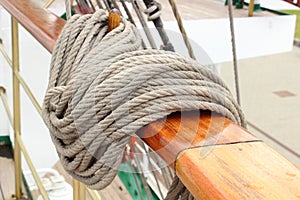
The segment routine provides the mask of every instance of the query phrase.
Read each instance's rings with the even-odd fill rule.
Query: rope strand
[[[174,53],[158,50],[141,50],[141,40],[135,27],[124,19],[118,28],[107,33],[108,16],[102,9],[93,14],[89,14],[84,16],[74,15],[68,21],[57,41],[51,62],[49,82],[43,105],[43,118],[48,127],[62,164],[69,174],[93,189],[102,189],[111,183],[116,175],[121,162],[126,144],[130,141],[131,135],[144,126],[176,111],[197,110],[209,110],[217,112],[241,125],[245,125],[244,117],[238,105],[221,79],[208,69],[194,61]],[[173,196],[183,199],[192,199],[192,197],[178,178],[176,176],[166,199],[174,199]]]

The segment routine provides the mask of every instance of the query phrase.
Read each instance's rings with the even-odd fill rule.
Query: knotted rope
[[[245,121],[239,107],[231,95],[228,89],[220,78],[194,61],[183,57],[174,53],[157,50],[141,50],[141,40],[134,26],[123,20],[120,26],[108,33],[107,28],[108,19],[107,15],[102,9],[91,15],[74,15],[65,26],[58,40],[54,50],[51,64],[49,85],[45,96],[43,108],[43,118],[49,129],[54,143],[62,164],[66,170],[75,178],[84,183],[93,189],[103,189],[115,178],[123,154],[124,148],[130,138],[138,129],[175,111],[190,110],[209,110],[217,112],[238,123],[244,125]],[[167,198],[171,199],[190,196],[180,181],[176,178]]]

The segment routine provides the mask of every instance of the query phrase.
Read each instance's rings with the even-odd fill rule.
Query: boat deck
[[[14,170],[14,166],[13,155],[11,151],[11,149],[9,145],[1,145],[0,143],[0,200],[8,200],[12,198],[12,196],[15,192],[15,187]],[[26,196],[26,191],[24,185],[23,186],[23,192]]]
[[[101,198],[101,200],[132,200],[132,199],[126,188],[121,181],[118,176],[117,176],[109,186],[102,190],[98,192]],[[72,185],[73,180],[71,176],[65,171],[60,162],[58,162],[54,165],[53,169],[54,169],[65,178],[66,182]],[[35,189],[36,190],[31,191],[32,193],[33,199],[38,199],[39,195],[40,195],[39,191]],[[88,193],[88,191],[86,195],[86,200],[92,200],[92,199]],[[52,176],[47,174],[44,176]]]
[[[256,135],[264,140],[298,166],[300,166],[300,146],[299,133],[300,125],[299,121],[300,117],[300,91],[298,74],[300,73],[300,48],[295,46],[293,51],[287,53],[243,60],[239,62],[242,106],[247,118],[250,122],[248,128]],[[224,18],[228,17],[227,8],[221,1],[197,0],[189,0],[191,1],[178,0],[177,2],[183,19],[188,20],[211,18]],[[115,184],[100,192],[102,199],[127,199],[128,195],[123,193],[119,188],[121,183],[116,179]],[[7,180],[13,181],[13,160],[5,157],[0,157],[0,181]],[[226,63],[221,65],[222,76],[234,92],[233,79],[232,63]],[[169,6],[167,0],[160,0],[165,10],[163,16],[164,20],[174,20],[173,15]],[[5,199],[9,197],[14,189],[13,182],[8,184],[0,182],[1,188],[5,196]],[[234,17],[247,17],[247,8],[239,10],[234,9]],[[254,16],[271,16],[276,14],[268,12],[257,12]],[[64,0],[58,0],[54,3],[53,7],[64,5]],[[60,166],[56,164],[56,168],[63,174],[65,174]],[[40,2],[44,4],[47,0],[44,0]],[[113,198],[110,194],[114,194]]]
[[[224,18],[228,18],[228,7],[224,5],[223,1],[215,0],[191,0],[187,1],[183,0],[177,0],[176,2],[181,15],[184,20],[192,20],[207,19]],[[173,15],[172,10],[167,0],[161,0],[159,1],[162,5],[163,9],[162,16],[164,20],[175,20]],[[246,6],[242,9],[236,9],[233,6],[233,16],[237,18],[244,17],[248,17],[248,7]],[[256,12],[254,14],[255,17],[270,16],[274,16],[277,14],[267,11],[262,11]]]
[[[184,20],[192,20],[207,19],[224,18],[228,18],[228,7],[224,5],[224,1],[220,0],[188,0],[190,1],[182,0],[176,0],[176,3],[181,15]],[[158,1],[162,6],[162,16],[163,20],[175,20],[171,7],[168,0],[160,0]],[[234,17],[248,17],[248,7],[245,5],[243,9],[233,9],[233,13]],[[64,0],[56,0],[49,9],[58,10],[63,13],[64,9]],[[262,11],[253,13],[255,17],[272,16],[276,16],[276,14],[271,12],[262,10]],[[37,1],[40,5],[44,5],[48,0],[43,0],[41,1]],[[135,13],[133,9],[131,9],[131,13]]]
[[[116,177],[112,183],[107,187],[99,192],[99,194],[101,198],[101,200],[132,200],[131,196],[130,195],[127,191],[126,188],[118,177],[117,175]],[[70,184],[72,184],[72,178],[63,168],[60,162],[58,162],[53,168],[59,172],[59,173],[65,177],[66,181]],[[91,200],[90,196],[88,194],[87,196],[87,200]]]

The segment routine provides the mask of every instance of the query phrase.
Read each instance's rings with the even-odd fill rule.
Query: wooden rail
[[[39,7],[34,1],[30,0],[1,0],[0,3],[22,26],[26,29],[50,52],[52,52],[56,41],[62,29],[66,22],[62,19],[56,16],[52,13],[46,9]]]
[[[197,199],[204,199],[217,200],[226,199],[230,200],[235,199],[276,199],[280,200],[285,199],[300,199],[300,173],[299,169],[269,147],[250,133],[224,117],[218,115],[207,111],[189,111],[191,112],[174,113],[166,118],[150,124],[140,130],[137,134],[167,162],[171,166],[176,170],[176,173]],[[51,53],[56,40],[66,21],[64,21],[45,9],[39,7],[31,0],[0,0],[0,4],[12,15]]]
[[[300,7],[300,0],[298,0],[295,2],[292,0],[283,0],[285,1],[296,6]]]

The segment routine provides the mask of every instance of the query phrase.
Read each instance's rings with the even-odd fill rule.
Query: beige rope
[[[141,50],[141,40],[135,27],[128,22],[123,20],[120,26],[107,34],[107,15],[102,9],[91,15],[73,15],[65,26],[58,40],[54,50],[51,64],[49,84],[44,100],[43,109],[43,118],[49,129],[54,143],[62,164],[68,173],[93,189],[102,189],[112,182],[116,174],[123,155],[124,148],[130,138],[138,129],[175,111],[190,110],[212,110],[223,115],[239,124],[245,125],[243,114],[227,88],[221,79],[210,71],[192,60],[185,58],[174,53],[157,50]],[[186,197],[192,197],[180,181],[176,178],[166,199],[175,199],[169,196]]]

